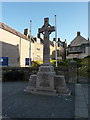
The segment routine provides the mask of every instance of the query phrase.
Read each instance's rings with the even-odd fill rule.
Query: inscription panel
[[[47,88],[45,89],[52,89],[50,90],[54,89],[54,77],[55,73],[53,72],[38,72],[37,77],[37,87],[41,89]]]

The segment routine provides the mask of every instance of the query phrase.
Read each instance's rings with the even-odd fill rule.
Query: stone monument
[[[54,30],[55,32],[55,27],[50,25],[49,22],[49,18],[45,18],[44,20],[44,24],[41,29],[40,27],[38,30],[39,34],[37,35],[40,36],[41,32],[44,36],[43,47],[43,63],[39,68],[39,72],[38,70],[37,75],[31,75],[29,81],[29,83],[25,90],[26,91],[27,91],[33,94],[37,94],[50,95],[65,95],[65,94],[69,95],[70,93],[66,86],[66,82],[65,81],[64,76],[59,75],[55,75],[54,67],[50,64],[50,43],[49,36]]]

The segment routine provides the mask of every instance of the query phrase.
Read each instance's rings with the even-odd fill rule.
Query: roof
[[[23,34],[19,32],[5,24],[1,22],[0,23],[0,28],[9,32],[15,35],[24,39],[29,40],[29,38],[26,38],[28,37]],[[32,41],[33,43],[33,40]]]
[[[89,43],[89,41],[85,39],[85,38],[80,35],[81,36],[76,36],[72,41],[70,44],[70,46],[81,46],[81,44],[85,44]]]
[[[5,24],[1,22],[0,23],[0,28],[9,32],[21,38],[28,40],[30,40],[30,35],[28,35],[28,37],[25,35],[19,32]],[[32,40],[33,43],[35,41],[34,37],[35,38],[33,35],[31,40]],[[43,39],[40,38],[41,43],[43,44]],[[50,45],[54,46],[54,45],[50,40]]]

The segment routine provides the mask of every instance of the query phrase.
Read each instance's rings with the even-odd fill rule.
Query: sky
[[[18,31],[22,33],[23,33],[25,28],[31,29],[30,28],[30,20],[32,20],[32,32],[31,32],[33,36],[37,37],[38,32],[38,28],[41,28],[44,23],[44,18],[49,17],[49,19],[50,25],[54,26],[55,24],[55,18],[54,16],[56,15],[57,33],[57,37],[59,37],[63,42],[66,38],[68,44],[76,37],[77,33],[77,31],[80,31],[82,36],[86,38],[87,40],[88,36],[88,2],[2,2],[2,22],[13,28]],[[55,32],[54,32],[52,33],[51,33],[50,37],[51,41],[55,36]]]
[[[88,36],[90,40],[90,1],[88,4]]]

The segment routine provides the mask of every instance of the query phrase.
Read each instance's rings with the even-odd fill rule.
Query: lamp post
[[[55,17],[55,41],[56,39],[55,44],[55,52],[56,64],[56,68],[57,66],[57,31],[56,18],[56,14]]]
[[[30,35],[29,48],[29,66],[31,66],[31,30],[32,24],[32,20],[30,20]]]
[[[61,53],[60,50],[61,52],[61,47],[59,47],[59,65],[60,63],[60,57]]]

